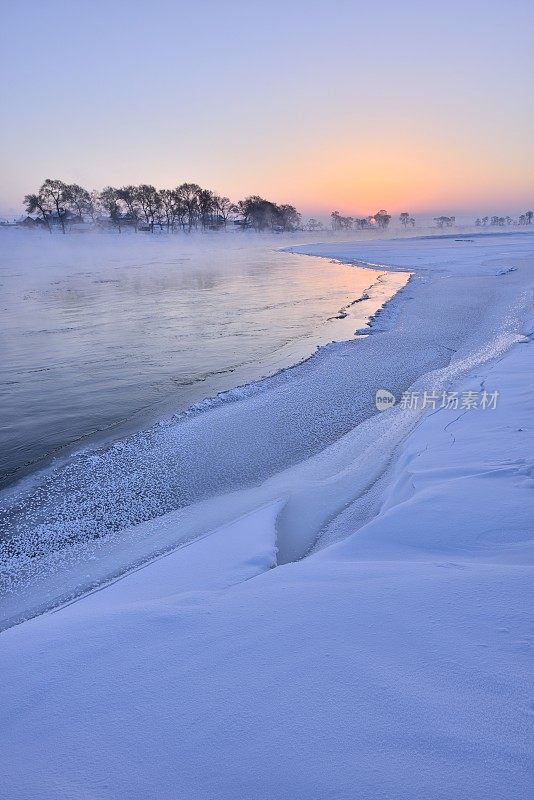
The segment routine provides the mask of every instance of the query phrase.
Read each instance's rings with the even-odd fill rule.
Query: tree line
[[[230,219],[235,225],[260,231],[290,231],[300,227],[301,216],[294,206],[288,204],[280,205],[255,195],[233,204],[230,199],[193,183],[183,183],[173,189],[159,189],[147,184],[125,186],[118,188],[109,186],[100,191],[90,191],[77,184],[68,184],[56,179],[45,179],[38,192],[24,196],[24,206],[29,215],[36,214],[37,218],[30,217],[31,221],[43,225],[49,230],[58,225],[64,234],[72,224],[91,222],[96,226],[114,227],[120,232],[125,228],[154,232],[155,228],[168,231],[202,229],[217,229],[226,227]]]
[[[477,218],[475,222],[475,227],[484,227],[490,225],[499,227],[510,225],[518,225],[522,226],[531,224],[534,216],[534,212],[530,210],[519,216],[517,221],[515,221],[509,216],[485,216],[481,218]]]
[[[331,212],[331,222],[333,230],[345,230],[358,229],[360,230],[377,226],[382,229],[386,229],[390,224],[392,217],[385,209],[381,209],[376,214],[361,218],[349,216],[343,216],[337,211]],[[408,212],[402,212],[399,216],[399,221],[405,228],[409,226],[415,227],[415,218]]]

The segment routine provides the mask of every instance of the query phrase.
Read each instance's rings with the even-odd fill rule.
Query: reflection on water
[[[310,354],[319,343],[350,336],[359,325],[357,320],[329,320],[343,305],[360,296],[373,280],[373,273],[273,249],[288,243],[278,238],[239,235],[195,237],[105,236],[53,236],[12,231],[0,234],[2,303],[0,385],[1,420],[0,447],[0,479],[12,480],[23,467],[94,432],[109,429],[135,417],[135,425],[184,408],[200,398],[270,372]]]

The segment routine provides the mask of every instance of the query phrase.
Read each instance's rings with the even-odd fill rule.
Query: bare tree
[[[67,195],[67,185],[62,181],[55,179],[46,179],[40,189],[39,194],[43,197],[44,201],[50,204],[56,210],[57,218],[61,225],[62,231],[65,234],[65,226]]]
[[[180,201],[183,203],[185,212],[184,219],[186,216],[189,229],[191,231],[192,227],[197,225],[198,215],[198,194],[202,191],[199,185],[191,183],[182,183],[177,189]]]
[[[83,221],[85,213],[93,217],[93,202],[90,193],[85,189],[77,184],[71,184],[66,186],[64,193],[64,199],[67,205],[75,216],[79,218]]]
[[[333,230],[347,230],[352,229],[355,221],[353,217],[347,216],[343,216],[337,211],[333,211],[331,215],[332,226]]]
[[[200,189],[197,193],[197,198],[198,210],[202,227],[204,228],[214,225],[214,213],[216,208],[215,197],[214,193],[212,191],[205,189]]]
[[[153,232],[156,215],[161,206],[161,200],[158,192],[155,187],[151,185],[142,184],[138,187],[137,194],[137,198],[146,222],[151,232]]]
[[[138,187],[132,185],[124,186],[117,190],[117,196],[119,200],[123,202],[134,226],[135,233],[136,231],[137,233],[140,213],[140,207],[138,193]]]
[[[230,215],[237,213],[238,209],[236,205],[232,203],[228,197],[222,197],[218,195],[214,195],[214,200],[216,211],[225,228],[229,219]]]
[[[180,214],[180,199],[176,190],[162,189],[159,193],[162,214],[168,231],[174,231],[176,222],[179,218]]]
[[[294,206],[287,204],[278,205],[277,207],[279,222],[284,231],[292,231],[298,229],[301,224],[301,215]]]
[[[106,187],[99,195],[99,206],[108,213],[112,223],[118,227],[119,233],[121,233],[121,215],[122,211],[117,189],[110,187]]]
[[[407,212],[402,212],[399,217],[401,224],[406,228],[410,221],[410,214]]]
[[[442,216],[434,218],[435,224],[436,222],[437,227],[441,228],[446,227],[453,227],[455,223],[455,217],[453,216],[447,217],[449,216]]]
[[[241,215],[241,220],[235,220],[244,227],[252,226],[257,230],[288,231],[298,229],[301,224],[301,215],[294,206],[287,204],[280,205],[256,195],[247,197],[236,205],[227,197],[223,197],[194,183],[184,183],[174,189],[156,189],[153,185],[144,184],[137,186],[130,185],[119,188],[108,186],[100,192],[89,192],[78,184],[66,184],[58,180],[46,179],[37,194],[26,195],[24,202],[29,214],[38,212],[49,229],[56,218],[64,232],[68,219],[82,219],[88,214],[96,224],[102,212],[109,217],[109,221],[121,231],[125,224],[134,224],[136,232],[141,219],[152,233],[155,224],[174,232],[176,224],[190,230],[200,223],[203,228],[226,226],[231,215]],[[339,220],[340,227],[351,228],[354,222],[353,217],[341,217],[337,211],[332,215],[333,223]]]
[[[382,209],[373,216],[378,226],[383,229],[387,228],[391,220],[391,215],[389,215],[387,211]]]
[[[38,194],[29,194],[24,197],[24,202],[25,208],[28,214],[35,213],[37,210],[40,214],[50,233],[51,231],[49,217],[51,209],[50,208],[40,193]]]

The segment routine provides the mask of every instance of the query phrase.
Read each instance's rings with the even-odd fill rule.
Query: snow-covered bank
[[[481,383],[500,392],[496,409],[461,411],[442,409],[424,415],[402,446],[378,514],[356,533],[306,559],[272,569],[279,504],[272,503],[74,603],[4,632],[1,636],[3,734],[2,785],[10,800],[127,797],[132,800],[190,798],[271,800],[275,798],[414,798],[523,800],[531,784],[529,738],[534,720],[528,686],[532,579],[533,401],[531,387],[534,353],[531,337],[452,385],[459,391],[480,390]]]
[[[361,260],[406,270],[413,262],[417,271],[410,283],[375,320],[371,336],[323,348],[314,358],[288,371],[234,393],[198,414],[179,418],[99,452],[89,453],[50,473],[25,492],[14,494],[2,515],[10,536],[1,576],[7,592],[0,602],[4,624],[75,594],[185,540],[212,529],[286,491],[289,499],[279,521],[280,562],[300,557],[319,539],[329,542],[339,537],[332,529],[343,508],[350,506],[356,528],[377,512],[382,478],[396,447],[417,420],[419,413],[376,414],[375,391],[383,387],[397,395],[420,382],[422,390],[442,387],[474,365],[497,355],[517,340],[529,273],[519,262],[532,251],[532,236],[488,237],[469,243],[446,239],[323,245],[300,249],[354,261]],[[177,510],[173,525],[162,515]],[[509,273],[510,259],[518,268]]]
[[[523,799],[530,783],[528,738],[534,718],[528,694],[530,594],[533,576],[533,428],[532,260],[524,238],[505,243],[487,240],[466,254],[450,242],[345,247],[332,256],[398,266],[419,265],[407,289],[378,318],[377,332],[363,340],[325,350],[319,358],[241,398],[193,419],[197,439],[216,431],[218,449],[232,442],[232,459],[223,451],[227,470],[269,444],[272,463],[299,439],[305,459],[274,468],[264,482],[180,509],[131,530],[121,542],[132,546],[131,561],[182,541],[182,546],[75,601],[0,634],[4,756],[0,778],[9,798],[191,798],[382,798]],[[400,391],[499,391],[496,408],[407,410],[398,405],[383,413],[371,412],[377,388]],[[71,569],[99,572],[105,560],[120,572],[120,538],[114,551]],[[322,426],[331,436],[328,447],[312,448]],[[183,539],[195,535],[204,537],[183,546]]]

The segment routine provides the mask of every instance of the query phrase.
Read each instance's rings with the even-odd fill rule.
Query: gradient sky
[[[192,180],[236,199],[255,192],[318,214],[332,209],[365,215],[384,207],[391,211],[513,213],[534,205],[534,0],[416,0],[369,2],[334,0],[206,0],[200,1],[70,0],[3,0],[0,11],[1,155],[0,208],[4,214],[20,211],[22,195],[35,190],[45,177],[57,177],[92,188],[148,181],[161,188]]]

